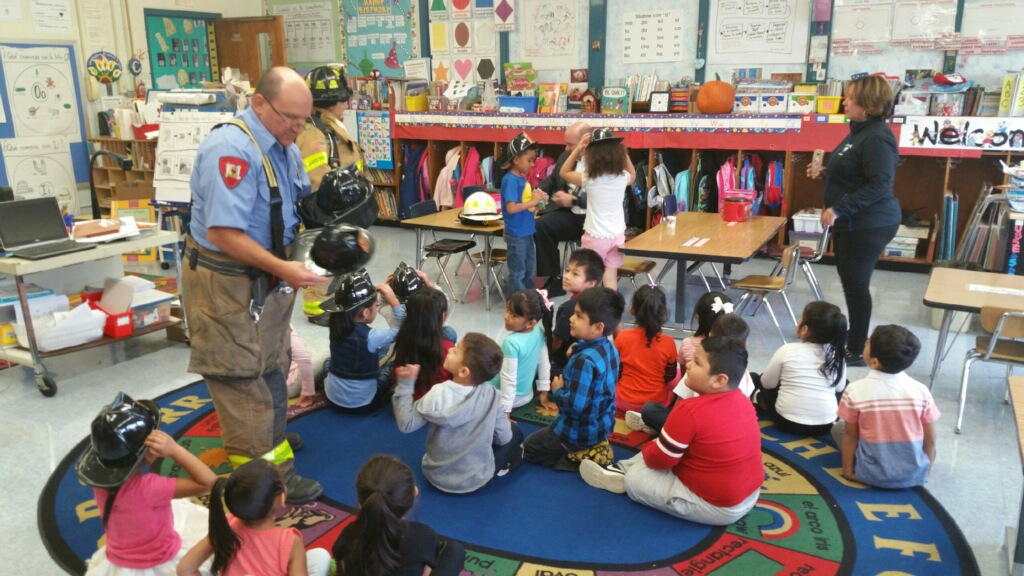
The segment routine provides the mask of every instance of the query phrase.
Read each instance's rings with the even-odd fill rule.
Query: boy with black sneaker
[[[687,368],[687,385],[700,395],[677,403],[656,440],[645,444],[641,452],[630,459],[604,466],[594,462],[581,462],[580,473],[589,485],[617,493],[627,493],[632,500],[681,518],[708,525],[728,525],[744,517],[757,502],[764,475],[761,453],[760,431],[755,410],[749,400],[738,388],[746,368],[748,355],[743,342],[736,339],[711,336],[703,340]]]
[[[577,471],[582,461],[592,460],[601,464],[610,464],[613,460],[613,453],[607,439],[615,425],[615,385],[620,369],[619,354],[608,337],[619,324],[625,305],[623,297],[618,292],[602,287],[594,287],[583,291],[575,301],[575,311],[570,320],[571,335],[575,340],[572,352],[561,376],[552,378],[549,398],[557,405],[559,412],[552,424],[530,435],[525,442],[525,459],[557,470]]]

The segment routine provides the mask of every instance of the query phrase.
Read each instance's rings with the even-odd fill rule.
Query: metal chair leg
[[[468,293],[472,287],[474,279],[478,279],[479,265],[475,265],[473,272],[468,281],[463,295],[462,302],[468,302]],[[482,280],[481,282],[482,286],[483,284]]]
[[[765,294],[763,301],[765,306],[768,311],[771,318],[777,329],[784,344],[787,342],[786,338],[783,332],[771,305]]]
[[[816,300],[823,300],[823,294],[821,290],[820,285],[814,273],[810,262],[804,261],[802,264],[802,269]]]
[[[720,273],[717,267],[714,263],[711,263],[712,270],[719,282],[721,287],[724,289],[728,288],[724,279]]]
[[[498,271],[499,267],[494,267],[492,266],[490,271],[492,278],[494,281],[493,286],[497,288],[503,301],[507,300],[503,289],[502,288],[503,283],[499,276]]]
[[[795,327],[799,327],[794,313],[787,296],[784,291],[780,293],[784,301],[786,307],[789,313]],[[765,301],[767,298],[765,295]]]
[[[974,349],[967,353],[965,360],[959,397],[958,412],[957,420],[955,430],[955,434],[961,434],[963,413],[964,412],[970,369],[974,361],[981,357]]]
[[[668,260],[663,268],[659,273],[657,277],[656,284],[660,285],[665,275],[675,266],[676,262],[675,260]]]

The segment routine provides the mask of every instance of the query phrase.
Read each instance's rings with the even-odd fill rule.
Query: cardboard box
[[[168,340],[187,343],[189,341],[188,336],[185,330],[184,323],[181,322],[171,325],[166,328],[167,338]],[[170,316],[183,321],[184,317],[183,310],[177,302],[171,304],[170,311]]]
[[[792,93],[788,95],[787,112],[793,114],[797,113],[802,114],[814,113],[816,110],[816,95],[812,94],[798,93]]]
[[[759,109],[759,102],[758,95],[754,94],[742,94],[735,96],[735,102],[733,112],[738,113],[757,113]]]
[[[155,198],[155,189],[151,182],[132,180],[115,183],[113,188],[112,195],[115,200],[135,200],[144,199],[151,200]]]
[[[764,114],[782,114],[787,112],[787,95],[783,94],[763,94],[759,96],[758,112]]]

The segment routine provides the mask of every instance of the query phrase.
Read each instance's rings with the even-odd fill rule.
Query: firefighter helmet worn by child
[[[92,423],[90,440],[76,467],[76,473],[80,480],[87,485],[103,488],[113,488],[121,485],[143,464],[147,450],[144,443],[151,432],[160,427],[160,410],[154,402],[145,400],[138,402],[122,392],[117,395],[112,403],[103,407]]]

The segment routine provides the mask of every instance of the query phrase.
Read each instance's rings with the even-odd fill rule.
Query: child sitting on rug
[[[359,509],[354,520],[343,528],[332,548],[337,567],[337,576],[374,574],[384,576],[411,574],[437,576],[457,576],[464,567],[465,551],[459,542],[440,537],[431,527],[404,518],[415,503],[418,492],[412,470],[397,458],[387,455],[376,455],[364,464],[357,476],[356,486]]]
[[[186,499],[209,491],[217,478],[211,469],[159,428],[161,413],[156,404],[149,400],[137,401],[120,392],[112,403],[103,407],[92,423],[90,441],[76,467],[76,474],[84,484],[91,486],[106,534],[106,544],[98,549],[88,562],[87,576],[147,574],[152,576],[173,575],[176,567],[191,545],[199,541],[205,533],[208,515],[207,509]],[[141,468],[162,457],[171,459],[188,474],[183,478],[164,477],[154,473],[140,474]]]
[[[697,323],[693,336],[685,338],[681,341],[678,352],[678,360],[682,373],[685,374],[685,368],[692,359],[702,340],[710,335],[713,324],[719,316],[733,312],[733,303],[727,295],[721,292],[711,291],[701,296],[694,305],[693,318]]]
[[[226,478],[218,478],[211,493],[209,519],[209,535],[189,550],[178,566],[178,576],[194,576],[202,574],[199,567],[212,556],[211,573],[226,576],[260,575],[271,576],[328,576],[331,572],[331,557],[325,549],[317,548],[306,551],[297,528],[276,526],[276,519],[285,505],[286,491],[281,472],[274,464],[262,459],[255,459],[242,464]]]
[[[630,311],[635,318],[637,327],[623,331],[616,337],[614,344],[620,355],[622,372],[616,387],[615,403],[619,412],[638,410],[648,401],[666,407],[672,402],[671,391],[679,377],[675,341],[661,332],[662,326],[668,315],[665,293],[660,287],[643,285],[633,295]]]
[[[381,358],[386,355],[389,347],[395,340],[406,314],[405,306],[400,304],[390,286],[386,283],[374,286],[364,270],[343,275],[340,279],[333,299],[322,303],[321,308],[330,314],[329,320],[330,356],[324,363],[325,393],[332,406],[340,412],[351,414],[363,414],[374,411],[387,404],[387,395],[391,389],[390,367],[381,368]],[[378,293],[392,309],[396,325],[386,329],[374,328],[369,325],[376,319]]]
[[[511,295],[508,300],[504,317],[504,327],[510,332],[502,342],[501,347],[504,357],[500,373],[489,382],[500,390],[503,410],[510,418],[512,410],[528,404],[533,398],[535,380],[540,399],[540,405],[553,410],[556,406],[549,400],[550,374],[546,335],[551,332],[551,304],[537,289],[527,289]]]
[[[562,280],[562,288],[570,294],[570,299],[560,304],[556,312],[549,353],[551,365],[550,375],[552,378],[561,375],[568,358],[568,350],[574,341],[570,333],[570,319],[574,313],[576,299],[580,293],[601,283],[605,268],[600,256],[591,249],[579,249],[571,253]]]
[[[671,515],[699,523],[718,526],[731,524],[746,515],[757,502],[764,477],[758,420],[753,405],[737,387],[746,367],[748,355],[742,342],[732,338],[707,337],[687,368],[687,383],[699,396],[677,402],[657,440],[645,444],[640,453],[627,460],[603,466],[595,462],[581,462],[580,473],[589,485],[617,493],[627,493],[631,499]]]
[[[450,380],[453,375],[444,368],[445,357],[456,344],[444,336],[444,325],[448,309],[448,300],[444,293],[434,288],[424,287],[411,294],[406,303],[406,318],[398,332],[395,342],[393,360],[393,367],[415,364],[421,367],[416,379],[413,400],[418,400],[436,384]],[[397,382],[399,376],[392,367],[392,382]]]
[[[788,433],[811,436],[827,434],[835,421],[839,397],[846,385],[846,370],[845,355],[848,327],[846,318],[836,305],[822,301],[814,301],[806,304],[798,324],[797,333],[801,341],[785,344],[776,351],[762,373],[752,375],[757,392],[753,398],[755,404],[770,413],[778,429]]]
[[[392,274],[387,277],[386,281],[391,287],[400,304],[406,304],[410,295],[424,288],[436,289],[436,286],[425,272],[411,267],[401,261]],[[386,321],[389,326],[397,325],[391,307],[382,303],[378,307],[379,315]],[[458,342],[457,332],[451,325],[444,325],[442,329],[442,338],[453,343]],[[451,309],[450,300],[447,294],[442,291],[448,301],[446,308]],[[446,314],[446,321],[450,319]]]
[[[550,425],[530,435],[525,442],[525,459],[557,470],[576,471],[582,460],[595,460],[603,465],[613,461],[612,449],[607,439],[615,425],[615,387],[620,368],[619,354],[608,338],[619,324],[624,308],[624,299],[618,292],[604,287],[595,287],[584,290],[576,300],[575,311],[570,321],[571,335],[577,339],[562,375],[552,380],[550,397],[558,407],[558,414]]]
[[[452,493],[468,493],[483,488],[494,476],[502,476],[516,469],[522,461],[523,432],[505,415],[498,390],[487,383],[501,370],[503,358],[501,348],[490,338],[478,333],[469,333],[446,354],[444,367],[453,377],[429,389],[423,397],[413,401],[414,387],[421,369],[418,364],[396,365],[398,381],[392,400],[396,420],[401,431],[407,434],[429,424],[426,451],[422,459],[423,472],[428,481],[442,491]]]
[[[912,365],[920,350],[920,341],[912,332],[898,325],[883,325],[875,328],[864,348],[863,357],[870,370],[866,377],[848,385],[839,406],[838,413],[841,420],[832,427],[832,436],[842,454],[843,477],[883,488],[905,488],[924,485],[935,460],[935,421],[941,416],[927,387],[907,375],[904,371]]]

